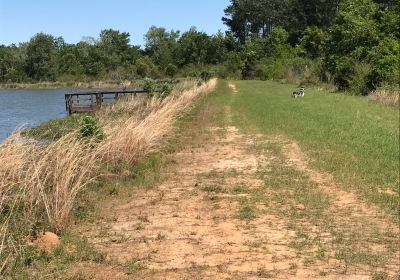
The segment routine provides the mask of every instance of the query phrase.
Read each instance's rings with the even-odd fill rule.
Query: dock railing
[[[94,112],[100,109],[104,104],[110,104],[114,102],[118,99],[129,94],[134,94],[132,95],[140,94],[144,94],[149,92],[141,88],[135,88],[133,89],[120,90],[106,91],[99,91],[87,92],[73,93],[65,94],[66,109],[70,115],[77,113]]]

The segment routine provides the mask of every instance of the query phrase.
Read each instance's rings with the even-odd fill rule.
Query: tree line
[[[238,79],[277,79],[300,83],[318,83],[322,82],[334,84],[337,88],[349,90],[357,94],[367,94],[370,90],[383,86],[395,86],[399,84],[400,46],[400,4],[398,0],[231,0],[222,20],[229,28],[228,32],[209,35],[193,27],[184,33],[159,27],[151,27],[144,36],[145,42],[143,47],[131,44],[129,33],[110,29],[102,30],[98,38],[85,38],[77,44],[67,44],[63,38],[41,33],[36,34],[28,42],[6,46],[0,44],[0,83],[16,83],[50,81],[131,80],[148,77],[155,78],[197,76],[205,74]]]

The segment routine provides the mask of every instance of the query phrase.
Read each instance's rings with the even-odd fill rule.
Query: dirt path
[[[379,210],[366,205],[353,194],[343,191],[329,175],[313,170],[297,144],[282,137],[251,136],[243,134],[234,126],[207,127],[208,140],[200,145],[194,144],[171,156],[177,165],[171,170],[165,171],[166,180],[150,190],[134,189],[127,199],[116,198],[105,206],[102,220],[83,229],[81,233],[107,255],[107,262],[98,264],[92,263],[82,263],[73,268],[71,274],[77,273],[85,279],[258,279],[262,278],[287,279],[388,279],[398,273],[398,255],[396,250],[398,233],[396,226],[385,218]]]
[[[235,199],[248,196],[240,193],[239,188],[257,188],[263,185],[263,181],[257,178],[256,173],[260,166],[268,166],[268,158],[248,152],[254,140],[238,133],[237,129],[233,127],[211,128],[210,133],[214,134],[216,140],[199,148],[191,148],[175,155],[174,159],[179,163],[174,174],[165,182],[152,191],[138,191],[134,194],[135,200],[131,203],[120,205],[110,205],[109,211],[113,213],[115,218],[113,222],[106,221],[99,227],[100,231],[90,231],[91,240],[105,252],[109,258],[125,264],[135,259],[142,270],[138,269],[142,279],[185,279],[189,277],[197,279],[213,279],[235,275],[245,275],[247,279],[258,278],[258,274],[266,274],[275,269],[290,276],[289,267],[291,261],[296,261],[296,252],[287,246],[290,238],[294,233],[287,229],[286,222],[273,215],[268,215],[250,221],[240,219],[240,203]],[[111,274],[100,275],[96,273],[94,277],[101,279],[110,279]],[[101,236],[106,227],[107,235]],[[115,279],[121,278],[120,273]]]

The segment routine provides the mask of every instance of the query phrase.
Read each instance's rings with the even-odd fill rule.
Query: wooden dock
[[[135,88],[133,89],[120,90],[106,91],[99,91],[85,92],[65,94],[66,109],[70,115],[72,114],[81,113],[94,112],[100,109],[103,105],[110,104],[114,102],[118,99],[129,94],[134,94],[132,95],[148,93],[149,92],[141,88]]]

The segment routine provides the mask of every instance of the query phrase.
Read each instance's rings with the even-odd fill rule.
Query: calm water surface
[[[22,127],[31,127],[52,119],[65,117],[67,113],[65,107],[64,94],[74,92],[85,91],[85,89],[76,90],[66,89],[34,90],[30,90],[0,89],[0,143],[9,136],[16,130]]]

